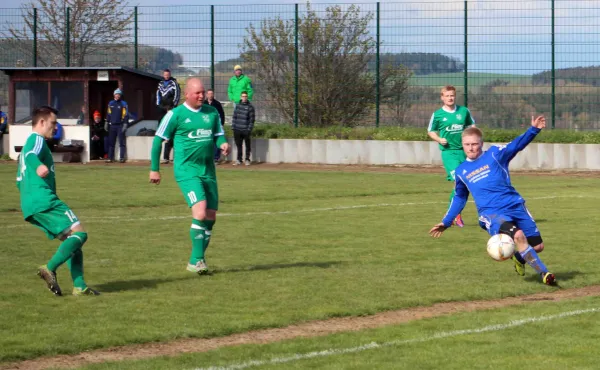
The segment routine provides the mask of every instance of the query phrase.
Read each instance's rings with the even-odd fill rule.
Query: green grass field
[[[331,317],[365,315],[388,310],[445,302],[496,298],[555,290],[539,283],[530,269],[526,278],[517,277],[509,262],[494,263],[485,252],[486,235],[476,224],[474,205],[468,205],[464,214],[467,228],[449,230],[440,241],[429,238],[426,231],[444,215],[450,187],[441,174],[416,173],[260,170],[260,166],[238,169],[222,167],[219,171],[220,213],[207,258],[214,275],[199,277],[185,270],[190,248],[189,236],[190,214],[168,168],[163,169],[164,182],[158,187],[147,184],[147,168],[131,166],[57,166],[58,194],[75,211],[90,235],[84,248],[86,281],[104,293],[101,297],[53,297],[35,274],[37,266],[46,262],[58,245],[21,219],[18,194],[14,184],[15,163],[0,165],[0,220],[4,234],[2,240],[0,289],[0,366],[5,362],[128,344],[154,342],[191,337],[213,337]],[[583,323],[599,318],[596,312],[525,327],[380,349],[282,364],[266,364],[266,368],[369,368],[394,368],[403,367],[438,368],[454,355],[447,368],[488,368],[521,347],[525,355],[549,361],[544,354],[560,356],[553,345],[535,353],[541,334],[559,331],[568,343],[563,356],[573,356],[581,368],[590,368],[595,355],[585,352],[588,338],[597,338],[600,332]],[[600,178],[539,176],[515,175],[514,184],[526,198],[542,232],[547,250],[541,255],[565,288],[600,284],[597,262],[598,231],[595,226],[600,202]],[[348,348],[374,341],[384,342],[431,336],[440,331],[477,328],[521,318],[599,306],[597,298],[564,303],[535,305],[427,320],[389,328],[260,346],[245,346],[169,359],[154,359],[133,363],[107,364],[92,368],[193,368],[216,364],[225,365],[332,348]],[[64,291],[71,291],[70,279],[65,265],[57,272]],[[474,353],[467,359],[454,356],[469,349]],[[516,357],[506,368],[522,366]]]

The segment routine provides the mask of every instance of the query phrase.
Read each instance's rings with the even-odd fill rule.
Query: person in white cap
[[[240,102],[242,92],[247,92],[249,101],[252,101],[253,95],[252,81],[247,75],[243,74],[241,65],[236,65],[234,68],[234,76],[230,79],[228,89],[228,95],[229,99],[234,105],[234,110],[236,105]]]
[[[108,157],[106,161],[108,163],[114,162],[114,152],[117,137],[119,138],[120,156],[120,162],[124,164],[126,156],[126,148],[125,131],[126,133],[129,117],[128,106],[126,102],[121,99],[123,92],[119,88],[114,91],[114,100],[111,101],[108,106],[105,129],[109,134]]]

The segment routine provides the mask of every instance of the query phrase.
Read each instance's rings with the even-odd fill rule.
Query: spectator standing
[[[236,65],[234,68],[234,76],[230,79],[228,87],[228,94],[229,100],[233,102],[234,109],[240,101],[242,92],[247,92],[249,101],[252,101],[253,97],[253,92],[252,81],[247,75],[243,74],[242,69],[240,65]]]
[[[248,99],[248,93],[244,90],[241,94],[241,101],[237,104],[233,114],[232,127],[234,134],[234,139],[237,149],[237,160],[232,164],[237,165],[242,164],[242,149],[243,143],[245,146],[245,165],[248,166],[251,164],[250,154],[251,156],[251,134],[255,121],[255,110],[254,108]]]
[[[210,89],[206,92],[207,96],[207,100],[204,103],[212,106],[217,110],[222,128],[224,129],[225,120],[224,111],[222,105],[219,101],[214,98],[214,90]],[[220,157],[221,153],[221,149],[215,145],[215,152],[214,156],[215,164],[218,164]]]
[[[4,149],[3,146],[2,141],[4,133],[7,131],[8,125],[8,118],[7,114],[2,111],[0,105],[0,154],[2,154]]]
[[[163,80],[159,82],[156,94],[156,104],[160,112],[158,123],[160,124],[163,118],[168,112],[178,105],[181,94],[179,85],[176,79],[171,76],[171,72],[168,68],[163,71]],[[164,143],[164,148],[163,159],[162,163],[169,163],[170,153],[172,149],[173,141],[170,140]]]
[[[90,159],[103,159],[106,151],[105,146],[105,136],[104,123],[100,112],[96,110],[93,115],[93,121],[90,127],[90,137],[91,141],[90,150]]]
[[[117,137],[119,138],[120,156],[120,162],[124,164],[126,155],[126,142],[125,133],[127,129],[129,115],[127,103],[121,99],[123,93],[120,89],[116,89],[113,94],[115,99],[109,103],[106,117],[105,128],[109,135],[108,156],[107,163],[114,162],[114,151],[116,144]]]
[[[79,115],[76,123],[78,124],[76,125],[83,125],[85,122],[85,115],[86,109],[85,105],[81,107],[81,111]]]

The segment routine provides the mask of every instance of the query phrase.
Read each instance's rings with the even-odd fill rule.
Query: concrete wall
[[[255,139],[252,142],[252,161],[274,163],[353,164],[386,165],[442,165],[440,154],[437,144],[429,142],[337,140]],[[571,169],[600,170],[600,145],[592,144],[540,144],[532,143],[511,162],[511,169]],[[128,148],[128,159],[133,160],[149,160],[153,137],[139,137],[131,136],[127,138]],[[235,146],[228,159],[235,158]],[[491,144],[485,144],[487,149]]]
[[[83,140],[85,148],[81,155],[83,163],[89,162],[89,147],[90,135],[89,126],[81,125],[63,125],[64,132],[63,139],[72,139]],[[8,150],[4,149],[9,153],[11,159],[16,160],[19,154],[14,149],[15,146],[22,146],[31,133],[32,129],[31,125],[11,125],[9,133],[10,140],[9,141]],[[53,153],[53,158],[55,162],[62,162],[63,153]],[[118,154],[118,147],[116,151]]]
[[[9,152],[9,134],[6,134],[2,136],[2,140],[0,142],[0,155],[2,155]]]

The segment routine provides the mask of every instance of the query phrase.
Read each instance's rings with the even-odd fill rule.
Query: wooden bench
[[[63,156],[62,161],[68,163],[76,163],[81,162],[81,154],[84,150],[84,146],[65,146],[59,145],[51,148],[51,152],[56,153],[64,153]],[[20,153],[22,150],[23,146],[14,146],[15,152]]]

